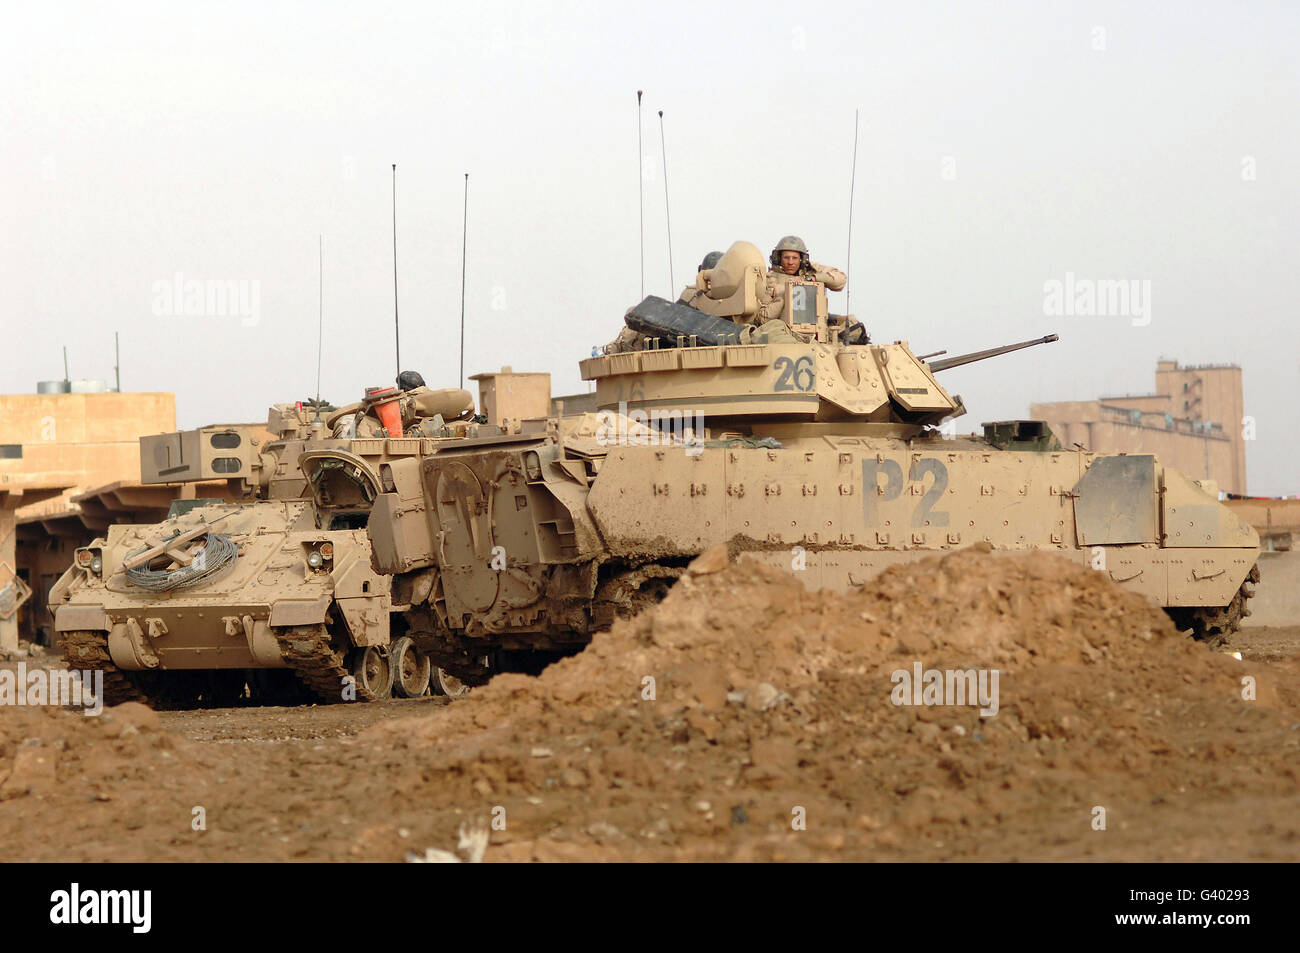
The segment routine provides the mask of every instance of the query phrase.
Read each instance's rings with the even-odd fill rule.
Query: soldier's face
[[[794,275],[798,273],[800,266],[802,257],[800,252],[787,250],[781,252],[780,260],[782,272],[788,275]]]

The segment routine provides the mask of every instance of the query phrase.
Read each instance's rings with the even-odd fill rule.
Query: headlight
[[[324,558],[319,551],[312,551],[307,557],[307,564],[313,569],[318,569],[324,564]]]
[[[98,550],[90,548],[81,548],[75,551],[74,563],[77,567],[94,575],[102,574],[103,564],[102,555]]]
[[[328,541],[321,544],[318,549],[320,555],[326,558],[331,558],[334,554],[334,547],[333,543]]]

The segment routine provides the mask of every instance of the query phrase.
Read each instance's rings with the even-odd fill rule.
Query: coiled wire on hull
[[[212,581],[224,574],[234,565],[238,551],[237,546],[229,536],[209,531],[205,545],[194,557],[190,565],[171,570],[152,570],[145,567],[124,570],[126,576],[135,585],[154,592],[165,592],[185,588]],[[140,549],[128,555],[127,559],[146,550]]]

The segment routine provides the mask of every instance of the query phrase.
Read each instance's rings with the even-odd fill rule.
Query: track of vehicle
[[[1240,629],[1243,619],[1252,615],[1247,601],[1254,596],[1256,585],[1260,580],[1260,571],[1257,563],[1251,570],[1228,606],[1220,607],[1173,607],[1165,609],[1180,630],[1190,630],[1192,637],[1214,648],[1226,646],[1234,633]]]

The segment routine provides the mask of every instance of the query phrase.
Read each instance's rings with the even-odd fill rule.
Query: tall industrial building
[[[1154,394],[1104,397],[1093,400],[1032,404],[1029,416],[1047,421],[1066,448],[1078,444],[1095,451],[1157,454],[1161,461],[1197,479],[1214,479],[1220,490],[1243,495],[1247,493],[1245,438],[1251,422],[1245,417],[1241,368],[1235,365],[1203,365],[1180,367],[1177,361],[1163,360],[1157,363]]]

